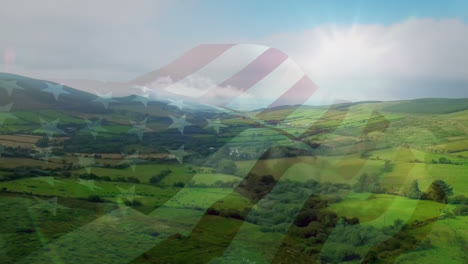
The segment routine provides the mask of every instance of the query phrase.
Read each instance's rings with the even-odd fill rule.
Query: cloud
[[[327,89],[337,98],[342,98],[354,100],[365,100],[380,99],[384,100],[423,97],[427,96],[446,97],[468,97],[468,54],[465,49],[468,45],[468,25],[457,19],[434,20],[430,19],[410,19],[403,22],[389,25],[323,25],[308,30],[275,34],[260,42],[280,49],[289,54],[322,89]]]
[[[15,71],[19,73],[60,78],[118,79],[123,80],[131,78],[160,61],[158,57],[162,52],[153,52],[158,49],[165,50],[160,45],[162,37],[153,25],[158,24],[160,15],[166,7],[166,1],[157,1],[143,0],[139,1],[105,0],[101,1],[83,0],[78,1],[68,0],[46,0],[42,1],[8,0],[3,2],[0,11],[0,35],[4,36],[0,45],[0,52],[9,52],[9,58],[15,56]],[[12,62],[10,58],[9,64],[10,71]]]
[[[61,79],[92,79],[106,81],[126,81],[165,65],[200,43],[241,43],[262,44],[280,49],[287,54],[332,98],[355,100],[388,100],[431,96],[438,97],[468,97],[468,54],[465,50],[468,45],[468,24],[458,19],[410,19],[389,25],[371,24],[337,25],[325,24],[304,30],[279,33],[261,39],[249,38],[256,29],[242,29],[247,32],[244,36],[241,30],[217,34],[229,21],[219,21],[216,27],[199,28],[177,23],[176,16],[188,16],[197,21],[206,21],[203,13],[192,13],[177,2],[144,0],[136,1],[112,0],[93,1],[53,0],[36,1],[18,0],[4,0],[0,12],[0,35],[5,36],[0,43],[0,71],[7,71],[38,78]],[[211,83],[196,79],[180,85],[194,92]]]
[[[207,76],[200,75],[196,74],[192,74],[180,81],[173,84],[166,89],[177,94],[181,94],[187,96],[194,97],[198,97],[200,96],[210,89],[215,88],[217,84],[212,79]]]

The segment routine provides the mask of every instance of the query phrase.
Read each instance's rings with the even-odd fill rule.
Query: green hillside
[[[435,98],[428,98],[426,99],[419,99],[408,101],[403,101],[397,104],[395,104],[382,108],[383,111],[403,113],[431,113],[435,114],[450,113],[466,110],[468,109],[468,99],[457,99]]]
[[[41,91],[48,87],[45,81],[0,73],[0,80],[16,80],[20,88],[8,95],[8,87],[0,87],[0,205],[0,263],[95,263],[97,255],[100,263],[189,263],[239,263],[468,263],[468,227],[468,99],[422,99],[392,102],[363,102],[325,106],[286,106],[243,113],[222,113],[207,107],[177,107],[162,99],[144,105],[132,96],[117,98],[106,108],[100,103],[92,102],[98,97],[69,87],[56,99],[52,94]]]

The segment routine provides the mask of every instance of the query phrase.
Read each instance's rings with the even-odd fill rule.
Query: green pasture
[[[453,112],[466,110],[468,107],[468,99],[441,99],[438,98],[434,99],[420,99],[409,101],[401,101],[400,103],[388,106],[383,108],[384,111],[394,112],[413,113],[449,113]]]
[[[396,219],[400,219],[406,222],[411,218],[411,221],[417,220],[421,221],[438,217],[442,214],[446,206],[446,205],[432,201],[422,200],[415,200],[404,197],[384,194],[356,193],[351,193],[343,201],[331,205],[331,210],[335,211],[338,215],[350,217],[359,217],[361,224],[368,224],[377,227],[381,227],[391,225]],[[453,206],[449,205],[448,204],[447,209],[453,209]],[[416,207],[420,208],[415,212]]]
[[[397,259],[396,263],[407,264],[418,262],[423,263],[443,263],[452,264],[465,263],[468,259],[468,253],[466,250],[466,246],[468,242],[468,229],[466,228],[468,225],[468,217],[456,216],[458,217],[442,219],[436,222],[426,239],[431,242],[432,247],[428,249],[419,249],[412,251],[405,252]]]
[[[116,209],[116,205],[107,203],[93,203],[74,199],[60,198],[57,199],[58,207],[54,212],[47,208],[41,209],[40,204],[37,200],[29,196],[18,194],[0,193],[0,210],[3,212],[0,218],[0,230],[2,230],[0,237],[0,263],[15,263],[26,256],[36,251],[41,249],[58,238],[106,214],[112,210]],[[39,197],[40,200],[50,198],[44,197]]]
[[[93,181],[73,179],[66,179],[47,177],[36,177],[34,178],[29,178],[12,181],[0,182],[0,189],[4,189],[9,192],[24,193],[33,195],[50,196],[57,196],[67,198],[87,199],[93,195],[97,195],[105,200],[118,203],[125,202],[126,198],[137,200],[141,202],[143,207],[147,210],[157,207],[163,204],[175,194],[179,190],[176,188],[161,188],[149,185],[117,182]],[[136,192],[131,193],[132,187]]]
[[[409,185],[414,180],[418,180],[419,186],[422,191],[426,190],[433,181],[438,180],[443,180],[453,187],[453,192],[456,194],[462,194],[467,195],[468,193],[467,185],[468,187],[468,180],[466,176],[467,175],[468,165],[431,164],[413,163],[400,163],[395,165],[393,171],[388,173],[385,173],[382,178],[382,185],[387,188],[390,189],[396,188],[396,191],[403,191],[405,186]]]
[[[30,167],[39,169],[60,168],[64,166],[64,165],[59,157],[52,157],[48,160],[31,159],[25,158],[18,158],[0,157],[0,168],[7,168],[11,169],[21,167]]]
[[[198,174],[198,173],[193,176],[191,180],[194,184],[210,186],[218,182],[227,183],[237,183],[241,181],[241,178],[236,176],[225,174],[218,173],[202,174]]]
[[[164,178],[160,183],[164,185],[171,185],[176,182],[182,182],[187,183],[192,177],[192,173],[187,169],[192,168],[197,168],[189,165],[177,164],[138,164],[124,169],[105,168],[99,167],[91,167],[91,172],[99,176],[107,176],[114,179],[121,177],[127,178],[128,177],[135,177],[143,183],[149,183],[150,178],[157,175],[162,171],[168,169],[172,171],[170,175]],[[87,173],[86,169],[82,169],[74,172],[75,175],[80,174]]]
[[[468,151],[468,139],[463,139],[465,140],[462,140],[446,143],[433,146],[430,147],[430,149],[438,152],[454,153],[457,152]]]

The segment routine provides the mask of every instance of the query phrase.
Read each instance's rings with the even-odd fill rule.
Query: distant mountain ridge
[[[388,106],[383,108],[382,110],[393,112],[416,113],[425,113],[427,114],[432,113],[437,114],[450,113],[467,110],[468,108],[468,98],[460,98],[456,99],[450,98],[422,98],[418,99],[403,101],[397,101],[401,103],[393,105]]]
[[[47,83],[52,84],[60,84],[53,81],[41,80],[8,73],[0,73],[0,81],[8,81],[15,80],[22,89],[14,89],[9,96],[6,85],[0,83],[0,94],[4,93],[0,98],[0,105],[5,105],[13,102],[13,110],[36,110],[56,108],[64,110],[69,110],[87,112],[102,112],[107,110],[98,102],[100,97],[96,94],[105,91],[102,89],[116,89],[116,93],[109,94],[114,103],[127,104],[141,104],[134,98],[138,97],[138,90],[133,88],[130,83],[103,82],[97,81],[86,81],[80,82],[80,88],[68,85],[65,82],[62,89],[66,92],[59,95],[58,100],[50,93],[43,91],[48,87]],[[335,107],[346,107],[359,104],[372,103],[393,102],[394,104],[383,107],[382,111],[406,113],[450,113],[460,111],[468,110],[468,98],[423,98],[419,99],[390,101],[370,101],[350,102],[331,104]],[[170,101],[165,98],[156,98],[152,97],[149,104],[167,105]],[[283,105],[267,109],[258,109],[251,111],[254,112],[264,110],[270,112],[291,107],[291,105]],[[199,109],[209,110],[210,108],[207,106]],[[318,106],[303,105],[303,107],[316,107]],[[123,89],[127,89],[126,93],[122,92]]]

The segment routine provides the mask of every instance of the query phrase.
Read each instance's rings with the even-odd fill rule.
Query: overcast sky
[[[297,1],[293,4],[274,5],[267,1],[209,1],[188,1],[52,0],[2,0],[0,12],[0,50],[4,54],[0,64],[0,70],[39,78],[73,78],[118,81],[126,81],[163,66],[193,47],[203,43],[242,43],[261,44],[277,48],[288,54],[321,89],[327,91],[336,98],[351,100],[389,100],[428,97],[468,97],[468,1],[395,1],[383,4],[378,1],[305,1]]]

